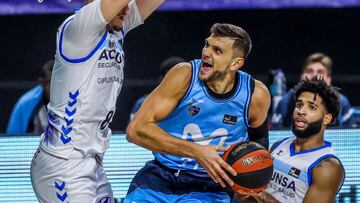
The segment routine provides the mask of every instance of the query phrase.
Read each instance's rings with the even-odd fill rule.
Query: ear
[[[326,125],[329,125],[331,122],[333,118],[332,114],[326,113],[328,114],[325,114],[323,123]]]
[[[231,67],[230,66],[231,70],[235,71],[241,68],[244,64],[244,58],[240,57],[236,57],[232,60]]]

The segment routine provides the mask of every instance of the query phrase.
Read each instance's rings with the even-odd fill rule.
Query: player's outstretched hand
[[[231,186],[234,184],[233,182],[224,170],[226,170],[235,177],[237,174],[235,170],[221,158],[218,154],[219,151],[226,151],[230,146],[226,147],[211,145],[200,145],[196,150],[194,153],[195,158],[200,165],[206,170],[209,175],[215,182],[220,184],[221,186],[225,188],[226,187],[226,183]]]

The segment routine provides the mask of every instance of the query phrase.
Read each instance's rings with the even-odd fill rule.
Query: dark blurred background
[[[333,75],[333,84],[341,88],[343,93],[348,96],[352,105],[360,106],[360,96],[359,92],[360,82],[359,60],[360,54],[360,7],[356,8],[276,9],[256,9],[193,11],[163,11],[157,12],[142,26],[135,31],[128,34],[125,43],[126,64],[124,85],[118,100],[116,113],[111,126],[114,131],[123,131],[128,123],[130,110],[136,99],[153,89],[157,82],[160,63],[169,56],[175,55],[190,60],[200,57],[204,39],[208,36],[210,26],[216,22],[225,22],[239,25],[248,31],[253,41],[253,48],[242,70],[251,74],[268,85],[270,69],[280,68],[284,71],[287,81],[287,87],[291,88],[298,81],[304,59],[310,54],[317,51],[324,52],[334,60]],[[6,15],[0,16],[1,43],[0,54],[1,61],[0,68],[0,133],[5,132],[8,119],[12,109],[18,98],[29,89],[37,84],[37,79],[40,69],[44,62],[54,57],[55,51],[55,35],[58,27],[69,14],[40,14],[35,15]]]

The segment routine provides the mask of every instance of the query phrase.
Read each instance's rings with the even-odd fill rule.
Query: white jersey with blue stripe
[[[274,171],[270,182],[266,190],[269,193],[279,201],[285,203],[296,203],[303,202],[304,197],[312,182],[312,170],[318,163],[326,158],[331,157],[338,159],[335,153],[331,148],[331,143],[325,140],[325,145],[314,149],[295,152],[294,145],[294,141],[297,137],[290,137],[279,142],[274,148],[272,152]]]
[[[201,60],[191,61],[192,71],[192,77],[188,89],[183,98],[169,116],[157,124],[169,134],[175,137],[203,145],[212,145],[227,146],[242,141],[248,140],[247,129],[249,125],[248,113],[252,92],[251,84],[254,84],[254,81],[250,75],[244,72],[238,71],[238,81],[234,88],[236,88],[232,95],[228,98],[222,99],[216,98],[211,95],[204,82],[199,79],[199,75]],[[205,171],[194,159],[186,157],[182,157],[158,153],[153,153],[157,160],[167,167],[180,170],[188,170]]]
[[[61,157],[68,158],[70,153],[74,148],[81,151],[86,155],[103,154],[108,147],[108,143],[111,135],[111,130],[107,127],[111,121],[115,111],[117,98],[120,92],[123,82],[124,55],[123,48],[123,40],[126,33],[142,23],[138,9],[134,0],[129,5],[129,12],[124,21],[122,30],[119,32],[109,32],[106,28],[107,23],[103,16],[101,11],[100,0],[97,0],[92,3],[85,6],[78,12],[64,21],[58,30],[57,37],[57,47],[51,81],[50,100],[48,107],[49,126],[42,136],[40,146],[47,152]]]

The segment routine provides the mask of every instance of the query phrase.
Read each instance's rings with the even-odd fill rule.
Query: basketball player
[[[324,80],[315,78],[311,80],[304,80],[296,87],[295,94],[296,101],[295,108],[293,112],[292,130],[295,136],[287,138],[277,142],[272,146],[271,151],[274,161],[274,172],[270,183],[264,194],[255,197],[264,202],[278,202],[295,203],[299,202],[310,203],[316,202],[327,203],[331,203],[335,201],[336,194],[340,189],[344,180],[344,169],[340,161],[331,148],[331,143],[324,140],[324,132],[326,127],[338,117],[340,105],[338,93],[334,88],[326,84]]]
[[[57,48],[51,83],[51,91],[48,115],[50,125],[42,135],[39,149],[35,154],[31,166],[31,178],[33,187],[39,202],[64,202],[79,203],[114,202],[112,191],[101,163],[102,157],[108,147],[111,131],[108,126],[111,121],[115,111],[116,100],[122,86],[123,80],[124,57],[123,46],[124,36],[131,30],[141,24],[164,0],[100,0],[96,0],[83,7],[80,11],[66,19],[58,29],[57,38]]]
[[[247,32],[238,26],[227,24],[214,24],[211,29],[211,35],[205,40],[201,60],[195,60],[188,63],[180,63],[170,70],[161,83],[147,98],[128,127],[126,136],[129,141],[153,151],[156,160],[148,162],[144,168],[139,171],[132,181],[124,203],[137,202],[230,202],[233,193],[225,186],[234,184],[227,174],[236,175],[235,171],[219,156],[232,144],[250,139],[268,147],[267,113],[270,105],[270,96],[266,87],[262,82],[255,80],[248,74],[238,70],[243,66],[251,48],[251,41]]]

